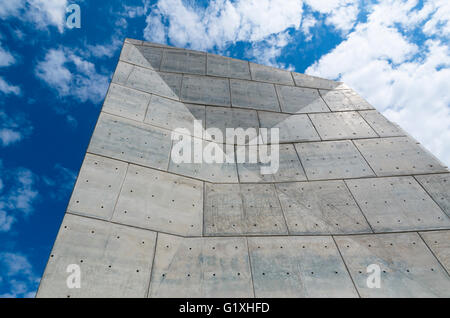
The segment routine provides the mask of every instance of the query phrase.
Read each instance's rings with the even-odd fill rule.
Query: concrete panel
[[[412,139],[407,137],[394,137],[390,138],[386,138],[362,140],[354,140],[356,146],[378,176],[384,176],[428,173],[439,172],[449,172],[436,158],[423,148],[421,147],[419,143]]]
[[[41,282],[37,297],[87,297],[145,297],[148,289],[156,238],[156,233],[118,225],[98,220],[66,214],[54,246]],[[80,266],[81,276],[81,288],[68,289],[66,281],[70,274],[66,270],[71,263]]]
[[[131,73],[134,67],[133,65],[119,61],[116,68],[115,72],[113,76],[112,81],[114,83],[125,85],[129,76]]]
[[[437,258],[441,264],[445,268],[448,273],[450,273],[450,231],[449,230],[445,231],[439,231],[421,232],[420,235]]]
[[[270,166],[270,163],[263,163],[259,160],[258,163],[251,163],[246,160],[246,162],[237,164],[240,182],[277,182],[300,181],[306,181],[306,176],[303,169],[294,147],[292,144],[283,144],[279,146],[279,167],[277,172],[273,174],[261,174],[261,166]],[[237,154],[244,150],[247,154],[251,151],[257,152],[256,146],[250,146],[246,147],[238,147]],[[253,147],[254,150],[250,149]]]
[[[252,140],[256,139],[258,135],[259,124],[257,112],[252,110],[225,108],[211,107],[206,107],[206,128],[217,128],[221,130],[225,141],[226,138],[226,143],[231,144],[247,144],[249,138]],[[234,138],[227,138],[226,137],[226,128],[241,128],[245,130],[249,128],[255,128],[255,134],[248,137],[246,141],[241,141]],[[213,136],[209,136],[206,131],[204,138],[207,140],[214,140]]]
[[[87,151],[89,152],[150,167],[166,170],[168,165],[171,142],[170,132],[156,127],[138,123],[138,122],[107,114],[103,113],[100,116],[89,146]]]
[[[129,38],[125,38],[125,42],[124,40],[125,43],[130,43],[136,45],[143,45],[145,43],[150,43],[148,42],[142,42],[144,41]]]
[[[182,74],[165,73],[153,71],[152,70],[135,66],[132,71],[126,82],[126,86],[149,93],[150,93],[170,98],[178,100],[180,92]]]
[[[424,187],[427,192],[434,200],[446,214],[450,217],[450,173],[445,174],[423,175],[419,176],[415,176],[418,182]]]
[[[119,192],[124,179],[128,164],[123,162],[103,157],[90,154],[87,153],[82,166],[68,207],[68,211],[75,213],[94,217],[109,220],[112,216]]]
[[[250,79],[249,64],[247,61],[239,60],[220,56],[211,54],[207,54],[207,75],[233,78],[244,79]]]
[[[325,142],[315,142],[294,144],[309,180],[334,179],[351,178],[375,176],[370,168],[354,146],[351,141],[329,141]]]
[[[282,207],[288,226],[290,234],[295,235],[320,234],[341,234],[370,233],[371,229],[351,195],[343,181],[337,181],[298,182],[275,184]]]
[[[159,234],[149,293],[149,297],[182,297],[186,298],[209,297],[253,297],[252,281],[248,253],[248,249],[245,238],[182,238],[163,234]]]
[[[448,275],[429,251],[417,233],[399,233],[397,234],[359,235],[344,237],[340,236],[335,238],[342,255],[361,297],[450,297],[450,279]],[[378,265],[380,269],[380,288],[369,288],[366,281],[373,272],[367,273],[367,267],[372,264]]]
[[[258,113],[261,128],[268,128],[268,136],[262,135],[262,140],[266,143],[270,142],[270,128],[279,128],[279,142],[283,143],[305,141],[318,141],[320,138],[307,115],[304,114],[294,115],[266,112],[259,112]]]
[[[258,81],[268,82],[280,84],[291,85],[295,85],[290,72],[268,66],[252,63],[248,63],[250,64],[250,68],[252,79]]]
[[[122,224],[135,226],[162,232],[186,236],[201,236],[202,232],[203,204],[203,183],[199,181],[147,168],[130,165],[114,212],[113,221]]]
[[[256,297],[358,297],[357,293],[332,238],[327,236],[321,237],[307,237],[268,237],[248,238],[248,242],[250,254],[254,287]]]
[[[125,43],[121,51],[120,60],[140,66],[148,68],[155,70],[159,70],[161,62],[163,49],[154,47],[138,46],[131,44]]]
[[[353,105],[354,107],[354,109],[361,110],[369,109],[373,109],[375,108],[371,105],[364,99],[360,96],[354,91],[350,89],[348,90],[342,90],[342,92],[346,95]]]
[[[332,111],[339,111],[358,110],[359,108],[354,105],[353,104],[349,98],[344,92],[343,90],[319,90],[322,97],[328,106],[331,110]]]
[[[206,68],[206,54],[198,52],[166,49],[164,51],[161,67],[161,71],[174,72],[194,74],[204,75]]]
[[[231,86],[232,106],[236,107],[257,109],[262,110],[280,111],[279,104],[274,85],[273,84],[232,79],[230,80]]]
[[[387,232],[409,230],[418,230],[431,229],[450,228],[450,220],[441,210],[416,181],[411,177],[390,177],[388,178],[374,178],[355,180],[346,180],[349,188],[375,232]]]
[[[323,141],[324,140],[351,139],[359,138],[378,137],[378,136],[362,117],[356,112],[338,112],[340,113],[317,114],[312,114],[309,116]]]
[[[366,111],[360,111],[359,113],[368,123],[375,131],[380,137],[401,136],[405,136],[406,134],[402,129],[395,124],[386,119],[382,114],[375,110],[370,110]]]
[[[276,89],[279,99],[282,112],[295,113],[305,113],[326,112],[330,111],[316,89],[276,85]]]
[[[295,83],[296,86],[308,87],[312,88],[327,89],[334,89],[338,87],[341,83],[321,78],[303,74],[299,73],[292,72],[292,73]]]
[[[204,225],[204,233],[208,236],[249,235],[268,235],[287,234],[287,229],[279,202],[273,185],[269,184],[262,184],[258,185],[252,184],[247,185],[215,184],[206,184],[205,196]]]
[[[135,90],[112,83],[110,87],[104,102],[102,110],[109,113],[120,116],[139,121],[143,121],[151,96],[151,95],[146,93]]]
[[[193,150],[192,153],[191,163],[176,163],[172,160],[170,160],[169,171],[178,174],[210,182],[225,183],[237,183],[238,181],[236,163],[227,163],[224,158],[224,163],[207,163],[201,158],[195,158],[193,157],[195,150]],[[213,149],[218,151],[222,157],[228,156],[227,150],[224,145],[206,141],[201,141],[203,145],[203,149]],[[229,155],[234,157],[234,150],[233,148]],[[232,148],[232,145],[227,145]],[[195,163],[199,161],[202,163]]]
[[[228,79],[216,78],[204,76],[183,75],[183,80],[181,96],[182,101],[193,103],[223,106],[230,106],[230,92]]]
[[[199,120],[204,127],[205,119],[205,106],[184,103],[154,95],[152,96],[144,122],[153,125],[174,131],[177,128],[187,128],[192,136],[194,133],[194,120]]]

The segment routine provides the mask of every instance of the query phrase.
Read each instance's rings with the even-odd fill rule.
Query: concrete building
[[[124,43],[119,61],[38,291],[37,297],[450,297],[450,173],[444,165],[399,127],[390,122],[348,86],[342,83],[220,56],[128,39]],[[185,128],[184,138],[190,138],[199,145],[217,147],[234,158],[242,147],[258,147],[262,145],[279,145],[279,167],[275,174],[262,174],[263,162],[174,162],[172,133],[177,128]],[[219,141],[208,133],[208,128],[238,128],[279,128],[279,141],[260,134],[253,146],[244,146],[251,141]],[[80,289],[66,284],[77,273],[76,268],[80,270]],[[200,135],[194,129],[194,120],[201,121]]]

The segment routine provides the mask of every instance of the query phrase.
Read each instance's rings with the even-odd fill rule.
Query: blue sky
[[[342,80],[357,91],[390,119],[398,123],[448,166],[450,162],[450,58],[449,50],[450,26],[450,2],[446,0],[421,1],[317,0],[245,0],[185,1],[179,0],[129,1],[1,0],[0,13],[0,297],[28,297],[34,294],[61,221],[78,171],[82,161],[125,37],[140,39],[211,52],[333,79]],[[73,2],[81,6],[81,29],[71,29],[66,26],[66,7]]]

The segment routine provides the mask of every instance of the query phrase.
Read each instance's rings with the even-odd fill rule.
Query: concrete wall
[[[450,293],[450,174],[447,168],[396,125],[390,122],[346,84],[220,56],[128,39],[124,43],[121,55],[63,221],[39,288],[38,297],[447,297]],[[260,174],[261,163],[175,163],[172,159],[172,131],[178,127],[190,129],[188,135],[204,145],[215,145],[228,152],[226,145],[217,143],[203,128],[280,128],[280,168],[274,175]],[[77,264],[81,270],[81,288],[68,289],[66,281],[70,274],[66,271],[69,264]],[[369,264],[380,265],[381,288],[370,288],[366,285]],[[202,120],[201,135],[194,134],[194,120]],[[271,144],[270,138],[258,137],[258,144]],[[246,145],[230,141],[233,150]]]

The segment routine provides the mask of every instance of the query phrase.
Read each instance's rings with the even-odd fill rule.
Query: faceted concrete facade
[[[342,83],[211,54],[126,39],[64,218],[38,291],[37,297],[450,297],[450,174],[447,168],[396,125],[390,122],[352,89]],[[279,170],[267,175],[260,169],[267,163],[259,157],[253,162],[206,162],[194,154],[188,154],[194,162],[180,162],[175,159],[179,139],[193,140],[194,146],[211,147],[235,160],[243,149],[270,148],[277,142],[269,135],[250,135],[243,139],[218,140],[218,134],[226,135],[226,128],[254,129],[258,134],[266,129],[279,128]],[[69,288],[67,284],[71,263],[80,267],[81,288]],[[370,284],[373,266],[378,266],[380,282],[379,288]],[[175,140],[172,132],[183,127]]]

